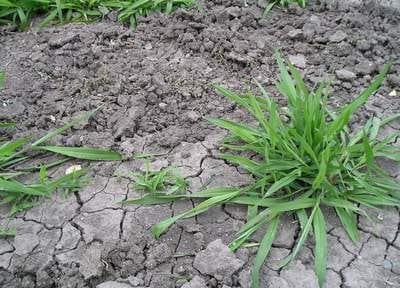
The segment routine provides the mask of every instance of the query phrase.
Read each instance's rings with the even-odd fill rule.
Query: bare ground
[[[6,29],[0,30],[0,68],[7,71],[6,89],[0,92],[0,119],[13,119],[19,123],[17,136],[42,134],[49,129],[62,124],[80,113],[104,105],[90,123],[54,140],[61,145],[84,145],[113,148],[129,155],[133,152],[165,152],[151,164],[154,169],[170,165],[176,166],[189,181],[191,192],[206,187],[226,185],[242,185],[251,180],[242,171],[218,159],[218,142],[225,133],[209,125],[205,118],[223,116],[238,119],[248,119],[245,113],[213,92],[210,83],[220,83],[232,88],[245,90],[252,87],[251,80],[256,78],[277,96],[273,86],[277,72],[272,53],[278,47],[303,72],[311,85],[322,79],[332,80],[331,106],[338,107],[354,97],[366,86],[382,64],[393,58],[395,63],[384,86],[357,115],[355,127],[372,115],[389,115],[399,111],[400,98],[389,93],[400,88],[400,12],[368,6],[339,9],[333,5],[313,5],[305,10],[294,7],[282,11],[276,10],[265,18],[260,18],[261,8],[256,5],[244,6],[244,1],[214,1],[205,1],[204,11],[178,11],[170,16],[157,14],[141,20],[137,29],[132,31],[108,18],[97,24],[73,24],[45,29],[41,31],[14,32]],[[195,204],[186,202],[150,207],[122,207],[114,202],[138,195],[130,185],[129,173],[143,169],[143,160],[126,160],[120,163],[92,164],[91,185],[65,199],[57,195],[13,219],[7,219],[7,207],[3,207],[0,214],[2,224],[18,228],[15,239],[0,239],[0,287],[97,287],[101,288],[152,287],[249,287],[249,271],[255,251],[251,249],[240,249],[235,255],[226,250],[226,246],[245,219],[246,212],[243,207],[227,206],[213,209],[193,219],[181,221],[157,242],[150,235],[150,226]],[[329,217],[329,254],[327,287],[400,287],[400,214],[395,208],[381,211],[370,211],[373,222],[359,218],[362,240],[356,245],[350,242],[335,216]],[[307,244],[296,262],[281,271],[276,264],[291,251],[298,236],[298,224],[288,216],[263,271],[263,287],[317,287],[313,269],[312,238]],[[399,175],[399,167],[383,162],[395,177]],[[399,130],[399,123],[394,123],[388,130]],[[64,167],[54,171],[54,175],[64,173]]]

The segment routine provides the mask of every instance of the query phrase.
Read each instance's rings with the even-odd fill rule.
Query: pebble
[[[198,121],[201,117],[197,112],[193,111],[190,111],[186,113],[186,115],[189,120],[189,121],[193,123]]]
[[[367,61],[360,62],[360,63],[355,66],[355,70],[358,74],[363,75],[369,75],[377,71],[377,67],[374,63],[367,60]]]
[[[301,54],[296,54],[298,55],[289,55],[289,61],[295,66],[299,68],[303,68],[303,70],[306,66],[306,60],[305,56]]]
[[[347,38],[347,34],[344,32],[340,30],[338,31],[337,31],[333,34],[330,36],[329,37],[329,41],[332,42],[337,43],[341,42]]]
[[[339,69],[341,70],[336,70],[335,73],[338,79],[346,81],[351,81],[355,79],[356,78],[356,74],[348,70],[344,69]]]
[[[357,40],[356,47],[359,51],[363,52],[367,51],[371,49],[371,47],[370,43],[366,40],[359,40],[358,42]]]
[[[162,102],[158,104],[158,105],[161,110],[165,110],[168,105],[166,103]]]
[[[400,87],[400,76],[394,75],[389,75],[388,78],[389,85],[390,83],[391,85],[396,87]]]
[[[287,34],[290,39],[297,39],[299,40],[303,38],[303,31],[299,29],[295,29],[293,30],[292,30]]]

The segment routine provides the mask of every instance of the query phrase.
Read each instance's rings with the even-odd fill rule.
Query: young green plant
[[[32,17],[39,15],[46,15],[40,26],[45,26],[52,22],[57,22],[61,24],[69,22],[86,22],[95,21],[100,19],[110,12],[114,10],[118,12],[118,18],[122,23],[129,22],[132,28],[136,26],[138,16],[147,16],[151,13],[156,12],[163,12],[168,14],[179,7],[188,7],[194,4],[195,0],[101,0],[22,0],[0,0],[0,24],[12,24],[17,26],[21,29],[26,29],[29,25]]]
[[[184,192],[187,188],[187,183],[185,179],[178,174],[175,170],[170,167],[162,169],[158,171],[151,171],[150,166],[148,162],[146,162],[146,171],[142,173],[134,173],[135,181],[133,187],[137,190],[143,191],[146,193],[155,194],[160,192],[164,195],[171,195]]]
[[[389,65],[385,65],[380,73],[360,95],[336,113],[329,110],[327,103],[327,86],[323,83],[315,90],[308,90],[298,70],[289,63],[287,67],[279,53],[275,53],[280,72],[280,79],[277,85],[279,92],[287,99],[288,105],[287,109],[281,109],[258,82],[260,96],[249,93],[242,95],[219,86],[215,86],[218,92],[248,111],[255,119],[259,125],[251,125],[224,119],[211,119],[212,123],[229,131],[231,135],[223,145],[229,152],[220,157],[247,170],[254,178],[254,182],[247,186],[235,188],[215,188],[188,195],[149,194],[137,199],[127,199],[126,204],[154,204],[183,199],[204,199],[195,208],[165,220],[153,227],[153,236],[158,237],[177,220],[192,217],[214,206],[228,203],[248,206],[248,222],[243,225],[229,246],[233,251],[249,241],[254,232],[267,226],[264,237],[260,242],[251,275],[251,288],[260,288],[259,274],[277,233],[281,216],[285,214],[295,215],[300,223],[300,233],[292,253],[282,261],[281,266],[285,266],[296,257],[309,236],[313,235],[315,242],[315,270],[320,286],[323,287],[326,279],[327,255],[327,232],[323,207],[334,210],[351,240],[358,241],[357,215],[365,216],[364,207],[400,206],[400,184],[390,177],[375,161],[377,156],[400,161],[400,148],[392,145],[399,133],[394,133],[379,140],[378,133],[381,127],[398,118],[400,114],[383,119],[372,116],[358,133],[351,133],[349,123],[353,114],[378,90],[389,70]],[[255,157],[248,158],[244,152],[251,152]]]

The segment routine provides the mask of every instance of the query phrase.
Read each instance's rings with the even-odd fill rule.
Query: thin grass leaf
[[[385,78],[390,69],[391,65],[386,63],[383,68],[379,74],[373,81],[368,88],[363,91],[354,101],[347,105],[333,122],[329,125],[329,129],[328,134],[332,137],[342,130],[344,126],[348,124],[350,118],[355,111],[367,101],[369,97],[375,93],[378,90]]]
[[[348,235],[353,242],[357,242],[359,238],[359,236],[357,226],[357,222],[354,213],[343,208],[337,207],[335,208],[337,215],[338,215],[340,220]]]
[[[314,227],[315,243],[315,269],[318,280],[319,285],[321,288],[324,286],[326,278],[327,262],[327,254],[328,256],[327,247],[327,236],[325,220],[320,207],[317,207],[314,217],[313,223]]]
[[[58,154],[64,155],[70,157],[87,160],[102,161],[118,161],[122,159],[122,157],[118,152],[101,149],[90,148],[82,147],[72,147],[50,146],[37,146],[37,149],[42,150],[49,151]]]
[[[254,262],[251,273],[251,288],[255,288],[260,287],[260,271],[265,261],[266,257],[267,257],[272,246],[272,244],[276,236],[279,225],[279,217],[276,217],[270,221],[268,228],[261,242],[256,256]]]
[[[293,171],[286,176],[282,178],[274,183],[272,185],[266,192],[264,196],[264,198],[268,197],[272,195],[276,192],[284,187],[286,187],[297,179],[300,178],[301,174],[301,170],[299,169],[297,169]]]
[[[306,224],[302,230],[299,238],[292,253],[283,260],[280,265],[281,267],[285,266],[295,258],[299,252],[301,247],[303,246],[309,234],[312,227],[312,224],[314,220],[314,216],[316,212],[319,207],[319,203],[317,203],[314,207]]]

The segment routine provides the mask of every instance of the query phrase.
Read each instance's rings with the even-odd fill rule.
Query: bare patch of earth
[[[133,152],[161,152],[166,154],[155,159],[152,165],[154,169],[170,165],[178,167],[191,184],[189,189],[194,192],[204,187],[227,185],[243,185],[251,180],[246,174],[218,159],[218,142],[225,133],[210,126],[204,118],[223,117],[246,120],[248,115],[215,93],[209,84],[218,83],[239,90],[253,89],[252,79],[257,79],[284,105],[273,87],[277,72],[272,52],[278,48],[303,72],[311,86],[323,79],[332,81],[331,105],[337,108],[356,96],[377,72],[378,68],[391,59],[395,60],[391,73],[382,88],[357,115],[356,126],[372,115],[389,115],[399,111],[400,98],[390,93],[395,89],[400,94],[400,16],[397,11],[360,6],[340,9],[332,5],[312,5],[304,10],[292,6],[286,10],[274,10],[265,18],[261,18],[262,9],[251,1],[218,1],[205,1],[203,10],[178,11],[169,16],[157,14],[141,20],[135,32],[110,20],[91,25],[75,24],[21,33],[0,29],[0,68],[7,70],[6,88],[0,92],[0,119],[12,119],[18,122],[17,137],[25,135],[39,135],[83,112],[103,106],[90,122],[55,140],[58,144],[74,146],[85,145],[117,149],[128,156]],[[154,287],[182,287],[186,288],[219,287],[249,287],[249,271],[255,251],[241,248],[235,255],[225,247],[244,222],[246,213],[244,207],[228,206],[213,209],[195,218],[179,222],[157,241],[150,236],[151,225],[191,207],[194,203],[186,202],[148,207],[120,207],[116,202],[139,194],[130,185],[130,179],[122,176],[144,168],[141,160],[127,160],[120,163],[92,164],[92,185],[65,199],[57,195],[12,220],[8,219],[6,206],[1,209],[1,224],[18,228],[15,239],[0,239],[0,286],[5,287],[97,287],[101,288]],[[359,218],[362,240],[356,245],[350,242],[335,217],[329,217],[329,255],[327,287],[398,287],[400,283],[400,261],[399,210],[386,209],[380,212],[371,211],[373,223]],[[312,238],[295,262],[283,270],[278,269],[278,262],[290,252],[298,236],[298,224],[288,217],[282,227],[271,254],[263,269],[263,287],[317,287],[313,266]],[[384,162],[396,177],[399,173],[399,168]],[[399,124],[393,123],[389,130],[398,130]]]

